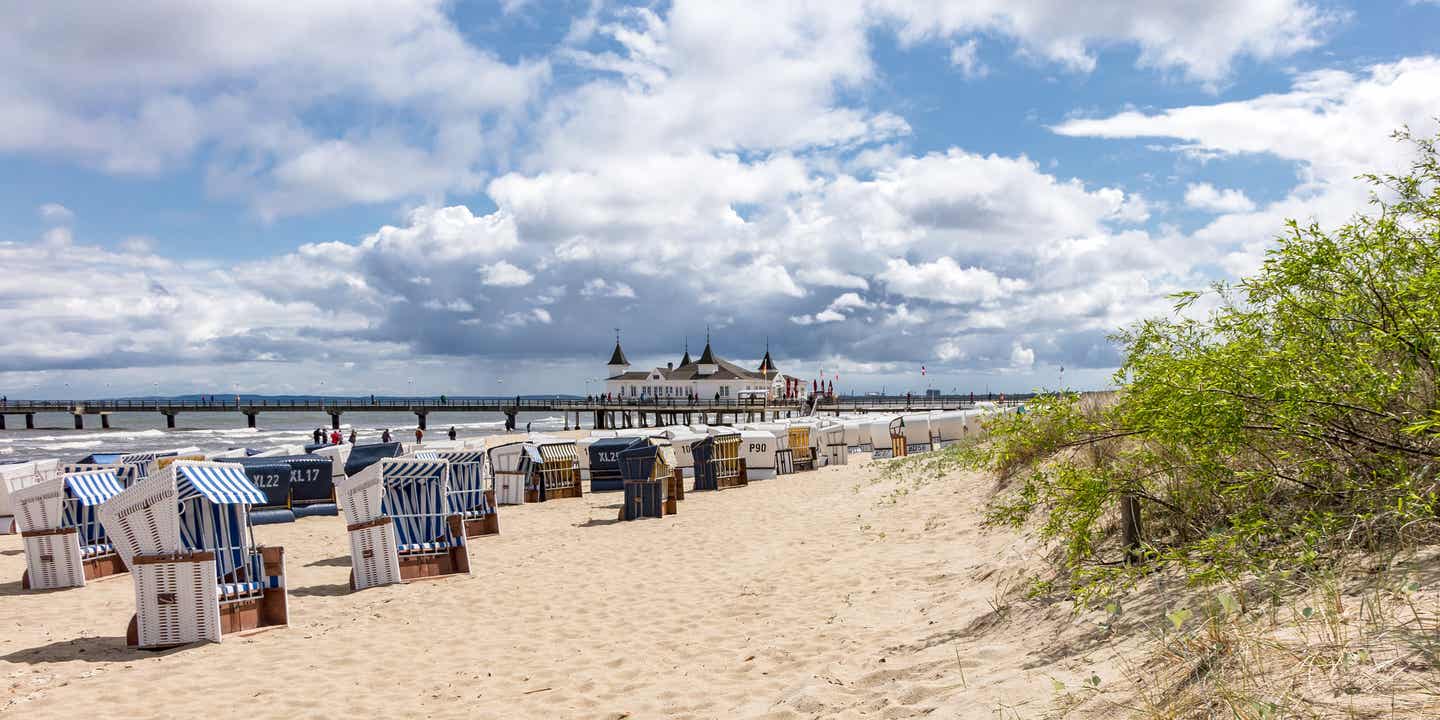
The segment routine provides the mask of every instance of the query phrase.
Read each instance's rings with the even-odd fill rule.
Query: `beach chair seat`
[[[12,494],[26,555],[27,566],[22,578],[22,589],[53,589],[84,586],[87,581],[122,573],[126,568],[110,542],[97,516],[97,508],[123,489],[115,471],[103,468],[78,471],[65,467],[59,476],[18,490]]]
[[[498,533],[500,529],[497,505],[494,490],[487,487],[485,471],[485,452],[481,450],[453,450],[439,452],[437,458],[448,462],[450,467],[449,494],[452,512],[460,516],[464,525],[464,533],[467,538]]]
[[[241,465],[179,459],[151,467],[149,475],[106,501],[98,514],[117,551],[131,570],[135,586],[136,611],[127,630],[127,643],[143,648],[163,648],[204,641],[219,642],[225,634],[289,624],[284,548],[256,546],[251,536],[247,513],[252,505],[265,502],[265,495],[250,481]]]

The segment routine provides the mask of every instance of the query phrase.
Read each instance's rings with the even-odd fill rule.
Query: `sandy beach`
[[[501,509],[501,534],[474,540],[471,575],[351,593],[344,526],[338,517],[256,528],[258,541],[286,547],[292,625],[160,653],[128,650],[122,636],[134,602],[128,574],[99,581],[80,589],[40,593],[19,590],[24,559],[19,536],[0,536],[0,668],[6,684],[0,715],[31,717],[400,717],[587,718],[1035,717],[1052,705],[1060,684],[1073,684],[1093,666],[1057,650],[1054,627],[1065,627],[1068,611],[1055,607],[998,632],[985,632],[1026,569],[1029,541],[980,528],[981,511],[990,482],[963,472],[922,484],[878,472],[883,463],[857,459],[856,463],[754,483],[749,488],[687,495],[675,517],[616,523],[617,493]]]

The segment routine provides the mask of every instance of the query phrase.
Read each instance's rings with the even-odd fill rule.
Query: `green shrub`
[[[1127,495],[1141,499],[1147,563],[1178,565],[1195,582],[1217,582],[1255,571],[1295,571],[1333,560],[1348,549],[1371,549],[1436,539],[1440,444],[1436,364],[1440,357],[1440,162],[1434,141],[1401,134],[1418,152],[1408,175],[1366,177],[1377,189],[1372,211],[1331,232],[1291,222],[1255,276],[1177,297],[1173,316],[1144,321],[1116,336],[1127,356],[1115,379],[1119,392],[1101,402],[1088,395],[1053,395],[1032,403],[1027,414],[998,419],[977,459],[1016,486],[995,503],[991,519],[1017,525],[1039,512],[1044,533],[1063,547],[1062,564],[1080,595],[1101,593],[1127,572],[1112,536],[1118,500]]]

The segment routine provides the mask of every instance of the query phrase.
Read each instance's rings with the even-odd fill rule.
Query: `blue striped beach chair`
[[[136,612],[127,631],[128,644],[144,648],[163,648],[203,641],[219,642],[224,634],[289,624],[283,547],[259,547],[253,540],[248,515],[251,506],[266,501],[240,465],[179,459],[151,469],[151,475],[112,497],[99,509],[100,520],[135,580]]]
[[[677,512],[675,459],[673,451],[668,442],[651,439],[642,443],[637,443],[619,453],[620,468],[624,486],[624,497],[619,514],[619,519],[625,521],[648,517],[663,517]]]
[[[437,451],[437,459],[444,460],[449,463],[449,494],[452,512],[461,516],[464,523],[464,531],[467,538],[499,533],[498,509],[493,489],[487,487],[485,468],[486,453],[482,450]]]
[[[96,508],[124,489],[114,470],[102,468],[76,470],[66,466],[57,478],[18,490],[13,495],[17,519],[25,549],[27,567],[22,578],[22,589],[52,589],[84,586],[88,581],[124,572],[126,568],[97,517]]]
[[[338,487],[351,545],[352,564],[351,585],[354,590],[418,579],[470,572],[469,556],[461,516],[453,512],[449,492],[449,463],[444,460],[417,460],[413,458],[386,458],[374,468],[347,480]]]

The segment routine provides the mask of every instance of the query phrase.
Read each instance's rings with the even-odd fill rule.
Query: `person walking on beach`
[[[356,430],[352,426],[349,436],[349,443],[353,445],[356,444],[357,436]]]
[[[338,429],[333,429],[330,435],[331,445],[340,445],[342,442],[342,435]]]
[[[382,431],[381,441],[388,444],[388,443],[392,442],[392,437],[389,429],[387,428]]]
[[[528,435],[531,431],[531,423],[527,421],[526,428],[526,432]]]
[[[423,430],[417,426],[415,430],[415,438],[417,444],[422,444],[423,440]]]
[[[456,428],[452,425],[449,429],[448,434],[449,439],[452,441],[456,440],[457,436]]]
[[[312,434],[314,444],[318,445],[322,443],[322,431],[317,427]]]

